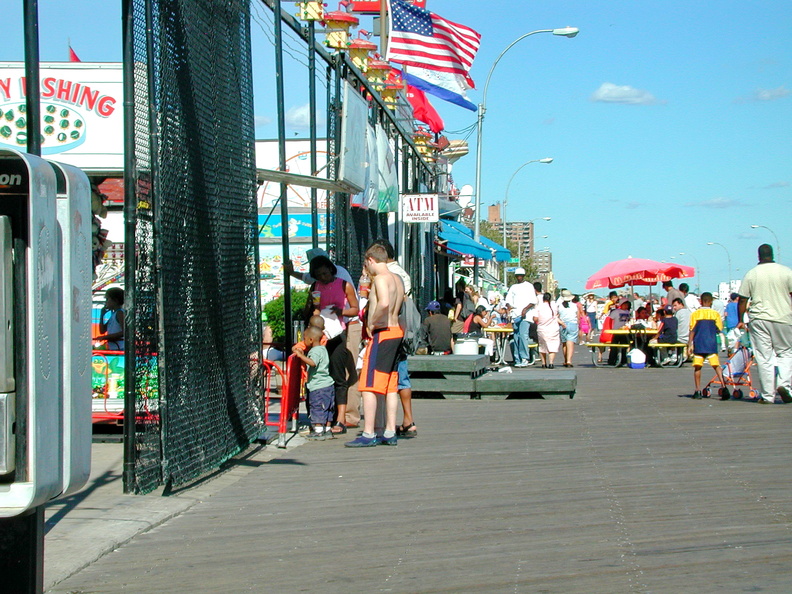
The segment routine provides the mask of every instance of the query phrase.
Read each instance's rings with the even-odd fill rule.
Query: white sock
[[[363,436],[369,439],[374,438],[376,437],[376,433],[368,433],[364,431],[362,434]]]

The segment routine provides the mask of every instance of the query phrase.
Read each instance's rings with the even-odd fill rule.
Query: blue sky
[[[770,232],[750,224],[769,226],[779,237],[782,263],[792,263],[792,244],[786,231],[792,222],[792,22],[792,3],[774,1],[742,2],[723,0],[717,3],[642,0],[529,2],[429,0],[429,8],[446,18],[471,26],[483,34],[482,45],[471,73],[479,88],[469,91],[469,98],[477,104],[491,64],[510,42],[529,31],[570,25],[582,30],[573,40],[540,33],[521,41],[504,56],[494,72],[488,94],[483,147],[482,206],[502,201],[508,179],[526,160],[554,157],[552,165],[533,164],[521,170],[511,185],[507,216],[511,221],[550,216],[551,222],[537,222],[537,249],[548,248],[554,253],[554,271],[561,285],[580,292],[587,277],[611,260],[632,256],[699,265],[701,290],[712,289],[728,276],[726,249],[706,242],[721,242],[728,249],[734,278],[740,278],[756,261],[756,247],[763,242],[776,243]],[[42,60],[66,60],[67,38],[83,61],[115,61],[121,59],[120,2],[39,0]],[[257,135],[263,139],[275,136],[270,44],[264,34],[269,12],[261,9],[254,27],[254,67],[257,80]],[[293,134],[305,136],[299,120],[307,85],[298,58],[287,57],[287,107],[294,117]],[[6,8],[6,17],[20,25],[7,27],[0,60],[22,60],[21,2]],[[462,130],[475,123],[475,113],[434,100],[448,131]],[[469,134],[470,154],[456,163],[453,173],[457,185],[475,185],[475,133]]]

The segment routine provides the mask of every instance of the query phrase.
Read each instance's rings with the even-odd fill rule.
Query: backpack
[[[399,324],[404,332],[404,338],[402,342],[402,349],[405,355],[414,355],[420,347],[427,347],[428,343],[425,331],[423,327],[421,315],[414,302],[411,297],[405,297],[399,316]]]

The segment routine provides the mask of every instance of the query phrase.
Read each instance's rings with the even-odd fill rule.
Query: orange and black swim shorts
[[[380,329],[374,331],[364,353],[363,365],[359,377],[358,388],[360,392],[369,392],[377,394],[385,394],[397,392],[398,379],[397,364],[398,351],[404,336],[403,330],[399,326]]]

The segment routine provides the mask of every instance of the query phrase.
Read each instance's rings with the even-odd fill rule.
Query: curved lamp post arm
[[[693,254],[683,252],[679,252],[679,256],[687,256],[691,257],[694,261],[695,265],[695,275],[697,279],[697,284],[696,289],[697,293],[700,293],[700,280],[701,269],[697,259]]]
[[[578,34],[579,29],[572,27],[565,27],[563,28],[538,30],[527,33],[521,36],[508,45],[498,56],[490,69],[486,80],[481,102],[478,106],[477,121],[476,177],[475,200],[476,209],[475,218],[475,226],[474,239],[480,242],[480,212],[481,190],[481,159],[482,133],[484,114],[486,110],[486,101],[487,93],[493,71],[504,54],[520,41],[530,36],[540,33],[551,33],[555,35],[572,38]],[[474,269],[474,276],[477,276],[477,265]]]
[[[489,84],[495,68],[504,55],[515,45],[527,37],[540,33],[551,33],[558,36],[562,36],[570,38],[575,37],[580,30],[572,26],[563,28],[537,30],[527,33],[519,37],[509,44],[497,57],[489,71],[485,84],[482,96],[482,100],[480,105],[481,117],[483,119],[484,112],[486,111],[486,100]]]
[[[502,225],[503,247],[508,249],[506,243],[507,239],[506,218],[506,207],[508,203],[508,199],[510,186],[517,173],[529,164],[538,162],[548,164],[553,162],[553,158],[545,158],[541,159],[536,159],[528,161],[520,166],[512,175],[507,184],[501,215],[502,221]],[[504,268],[503,273],[504,277],[503,284],[507,285],[507,271],[506,273],[507,263],[504,263]],[[549,216],[545,218],[549,220]]]
[[[727,283],[729,287],[729,291],[731,291],[731,283],[732,279],[731,278],[732,274],[731,267],[731,262],[730,253],[728,249],[724,244],[717,242],[707,242],[707,245],[717,245],[721,247],[725,250],[727,257],[728,269],[728,273],[729,277]]]
[[[758,228],[762,228],[767,230],[771,233],[775,240],[776,246],[776,261],[780,260],[780,243],[776,234],[772,229],[764,225],[751,225],[751,228],[755,229]]]

